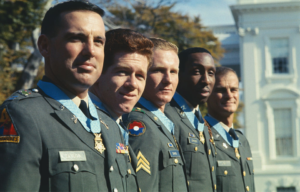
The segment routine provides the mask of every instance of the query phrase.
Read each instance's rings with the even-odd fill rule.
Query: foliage
[[[175,3],[169,5],[151,4],[136,2],[129,7],[125,5],[113,5],[107,9],[115,16],[110,19],[119,26],[136,30],[147,36],[154,37],[160,37],[177,45],[180,51],[192,47],[203,47],[209,50],[217,63],[224,51],[223,50],[220,43],[215,36],[200,23],[201,21],[199,16],[192,18],[186,15],[182,15],[181,13],[172,11]],[[162,0],[159,2],[166,2]]]
[[[42,8],[47,0],[0,0],[0,104],[14,91],[17,80],[20,75],[15,69],[14,66],[20,64],[24,64],[29,56],[30,55],[30,51],[29,47],[32,46],[31,38],[31,32],[40,25],[41,19],[43,12]]]

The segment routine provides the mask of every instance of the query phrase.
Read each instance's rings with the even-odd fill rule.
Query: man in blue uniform
[[[251,150],[248,142],[245,136],[239,131],[233,129],[233,125],[234,113],[237,109],[239,104],[239,81],[235,71],[230,68],[224,67],[218,67],[216,71],[216,82],[212,93],[207,102],[208,114],[205,118],[211,127],[214,136],[217,149],[217,165],[216,169],[217,183],[217,191],[222,192],[236,192],[255,191],[254,180],[254,173]]]
[[[143,96],[130,114],[124,117],[130,136],[130,144],[137,156],[138,162],[136,172],[139,184],[142,190],[149,192],[155,191],[168,192],[182,192],[187,191],[187,186],[184,168],[184,162],[180,148],[174,136],[175,132],[175,128],[173,122],[164,114],[165,106],[172,98],[175,92],[178,82],[179,61],[177,56],[178,48],[173,44],[162,39],[150,38],[154,44],[153,57],[153,64],[148,70],[146,86]]]
[[[68,1],[54,6],[48,10],[42,23],[42,28],[38,43],[39,50],[45,59],[45,76],[38,84],[38,88],[29,90],[20,90],[7,99],[0,107],[1,114],[0,121],[0,191],[135,191],[139,191],[135,176],[127,174],[128,169],[133,170],[128,161],[128,155],[116,153],[116,143],[122,143],[123,139],[118,127],[111,126],[111,119],[94,106],[88,94],[88,88],[94,84],[101,74],[104,57],[105,30],[102,18],[104,11],[91,3],[80,1]]]
[[[198,105],[205,102],[209,96],[213,88],[215,81],[215,68],[214,61],[209,51],[203,48],[190,48],[179,53],[180,67],[178,88],[170,104],[166,106],[165,113],[175,124],[175,136],[182,148],[184,157],[186,162],[186,169],[189,191],[200,191],[211,192],[216,190],[215,163],[215,156],[216,154],[214,144],[213,137],[209,128],[202,118]]]

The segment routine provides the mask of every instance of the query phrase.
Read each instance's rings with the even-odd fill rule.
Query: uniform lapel
[[[115,160],[116,150],[116,142],[111,140],[113,139],[111,138],[115,138],[114,133],[109,129],[108,129],[101,124],[101,129],[103,141],[106,148],[108,165],[110,167],[112,166]],[[99,113],[98,114],[99,116]]]
[[[173,106],[172,108],[176,109],[175,110],[181,118],[181,120],[194,134],[199,140],[199,134],[198,132],[190,122],[188,118],[185,114],[184,112],[177,103],[174,99],[172,99],[171,104],[171,106]]]
[[[63,105],[61,104],[55,100],[47,96],[44,96],[45,100],[54,108],[54,111],[57,117],[74,133],[78,138],[95,152],[99,155],[105,157],[97,151],[94,147],[95,145],[94,140],[94,136],[92,133],[88,133],[77,119],[76,121],[72,113],[67,109],[63,107],[60,107]]]
[[[237,161],[238,161],[238,160],[235,154],[233,147],[231,147],[213,127],[211,127],[211,129],[213,133],[215,136],[214,138],[216,146],[219,150],[225,153],[233,159]],[[224,143],[226,144],[227,148],[225,146],[224,148]],[[219,135],[219,137],[216,137],[216,135]]]
[[[143,107],[143,109],[146,115],[156,124],[165,135],[170,140],[175,147],[176,145],[174,139],[172,135],[160,120],[158,117],[157,117],[152,113]],[[157,118],[154,118],[155,117]]]

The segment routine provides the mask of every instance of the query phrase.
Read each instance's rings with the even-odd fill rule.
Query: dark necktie
[[[237,140],[238,138],[237,134],[235,133],[234,129],[230,128],[228,133],[229,133],[234,140]]]
[[[79,106],[79,107],[83,113],[83,115],[84,113],[87,118],[91,118],[90,115],[86,102],[83,100],[81,100],[81,102]]]

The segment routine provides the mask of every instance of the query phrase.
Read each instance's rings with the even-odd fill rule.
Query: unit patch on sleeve
[[[150,163],[149,162],[144,156],[141,152],[140,150],[137,155],[137,160],[138,160],[136,172],[137,172],[142,169],[146,172],[151,175],[150,167]]]
[[[20,141],[20,135],[19,137],[10,118],[6,110],[6,108],[4,108],[1,113],[0,122],[0,142],[4,142],[19,143]]]
[[[135,136],[139,136],[145,133],[146,129],[146,128],[145,124],[139,121],[133,121],[129,123],[127,127],[128,130],[130,135]]]

